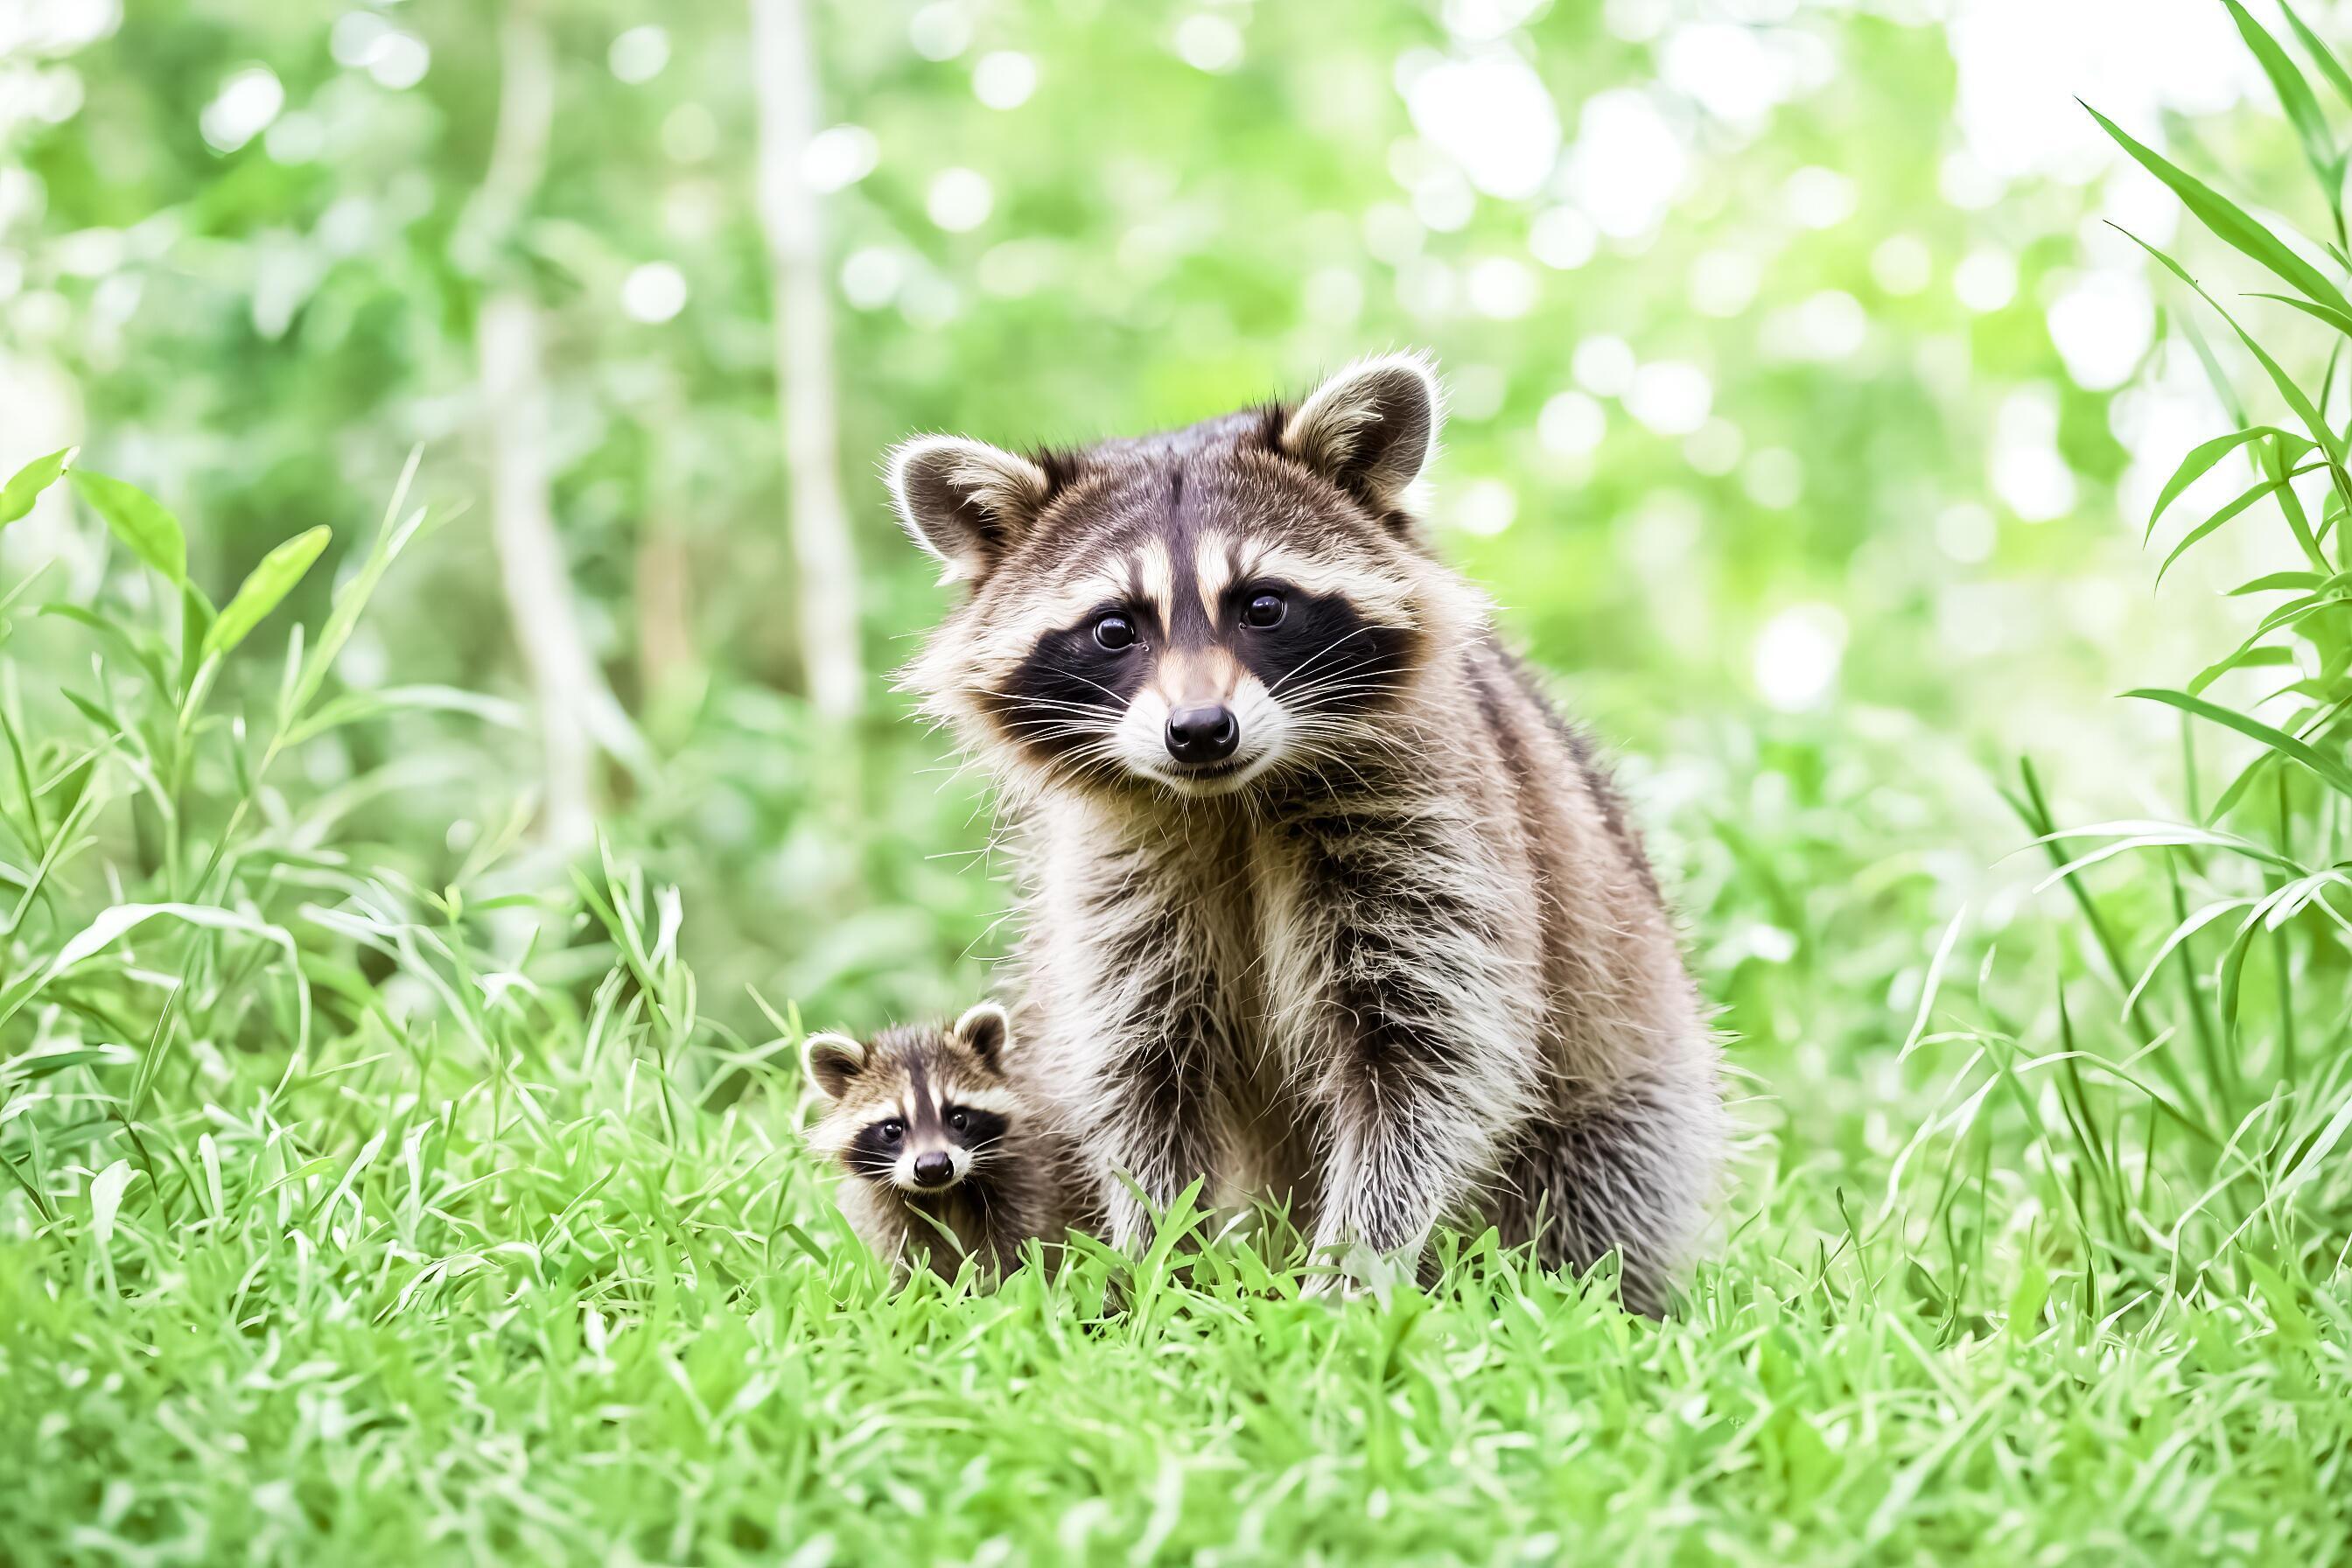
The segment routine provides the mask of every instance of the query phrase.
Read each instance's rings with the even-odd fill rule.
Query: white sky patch
[[[1798,77],[1795,61],[1757,28],[1714,21],[1678,26],[1667,36],[1659,52],[1660,79],[1716,117],[1750,129],[1795,91]]]
[[[1961,564],[1979,564],[1990,559],[1998,542],[1997,521],[1989,509],[1974,501],[1961,501],[1947,506],[1936,516],[1933,531],[1937,547],[1950,559]]]
[[[1813,164],[1795,171],[1783,184],[1782,196],[1787,211],[1807,228],[1824,229],[1836,226],[1853,213],[1857,199],[1853,180],[1831,169]]]
[[[2160,349],[2155,366],[2135,384],[2120,392],[2109,405],[2109,428],[2132,457],[2116,487],[2116,506],[2127,528],[2144,527],[2158,494],[2187,449],[2231,428],[2228,416],[2217,400],[2192,348],[2176,339]],[[2164,528],[2174,531],[2218,509],[2253,481],[2254,471],[2243,452],[2231,454],[2189,487],[2168,510]]]
[[[424,40],[408,32],[394,28],[387,31],[371,50],[365,68],[372,79],[389,90],[404,90],[418,84],[427,73],[430,64],[430,49]]]
[[[1997,182],[2042,174],[2082,183],[2124,156],[2076,102],[2078,96],[2141,140],[2159,142],[2159,110],[2168,108],[2194,117],[2220,113],[2259,87],[2259,66],[2242,44],[2224,7],[2197,0],[1964,0],[1947,27],[1958,76],[1956,112],[1962,142],[1974,163]]]
[[[1727,475],[1737,467],[1745,448],[1745,438],[1738,426],[1721,417],[1709,419],[1685,440],[1683,447],[1685,458],[1696,471],[1712,477]]]
[[[1465,277],[1465,292],[1472,309],[1483,316],[1497,320],[1513,320],[1525,316],[1535,306],[1538,288],[1534,273],[1523,264],[1507,257],[1489,256],[1472,264]]]
[[[1361,279],[1354,271],[1339,267],[1325,267],[1310,275],[1306,283],[1302,300],[1307,312],[1318,320],[1342,325],[1355,321],[1361,315],[1365,292]]]
[[[1488,42],[1500,38],[1548,7],[1549,0],[1445,0],[1442,14],[1444,26],[1454,37],[1472,42]]]
[[[1219,73],[1232,70],[1241,63],[1245,45],[1240,27],[1224,16],[1203,12],[1190,16],[1179,24],[1172,37],[1175,51],[1187,64],[1203,72]]]
[[[1516,493],[1507,482],[1494,479],[1480,479],[1464,486],[1450,510],[1451,521],[1463,531],[1485,537],[1498,534],[1509,527],[1516,516],[1517,505]]]
[[[1742,489],[1755,503],[1771,510],[1785,510],[1795,505],[1802,497],[1805,479],[1802,460],[1793,452],[1782,447],[1768,447],[1752,453],[1741,471]]]
[[[2147,279],[2138,273],[2100,270],[2074,278],[2050,303],[2046,315],[2048,329],[2074,382],[2091,390],[2108,390],[2121,385],[2132,374],[2153,342],[2155,306]]]
[[[651,324],[666,322],[678,315],[687,303],[689,292],[688,282],[680,269],[667,261],[653,261],[635,267],[625,278],[619,296],[624,312],[636,321]]]
[[[1585,103],[1580,116],[1578,134],[1565,159],[1562,181],[1566,193],[1589,215],[1601,232],[1614,238],[1633,239],[1646,236],[1661,223],[1677,197],[1689,173],[1690,159],[1682,138],[1647,95],[1633,89],[1616,89],[1596,94]]]
[[[2056,392],[2044,384],[2023,387],[2004,398],[1996,416],[1990,479],[1993,490],[2021,520],[2031,522],[2047,521],[2067,515],[2076,503],[2076,479],[2057,447],[2059,414]]]
[[[1450,157],[1478,193],[1503,199],[1518,200],[1537,195],[1551,174],[1562,142],[1561,129],[1553,99],[1531,66],[1514,51],[1494,47],[1465,58],[1448,58],[1416,50],[1398,61],[1398,85],[1418,134]]]
[[[1758,634],[1751,650],[1752,677],[1759,693],[1770,707],[1784,712],[1799,712],[1820,707],[1831,695],[1837,682],[1848,637],[1847,623],[1835,608],[1825,604],[1812,603],[1793,606],[1776,615]]]
[[[1561,271],[1580,268],[1591,260],[1597,250],[1598,234],[1591,220],[1574,207],[1554,206],[1537,216],[1530,226],[1528,243],[1529,253],[1544,265]]]
[[[1927,245],[1916,236],[1902,234],[1887,237],[1874,248],[1869,259],[1873,279],[1885,293],[1899,296],[1916,294],[1927,287],[1933,278],[1933,257]]]
[[[1988,312],[2002,309],[2014,299],[2018,282],[2015,260],[2006,250],[1984,246],[1970,252],[1956,268],[1953,277],[1954,293],[1963,305],[1977,312]]]
[[[1785,360],[1832,363],[1850,357],[1861,350],[1868,335],[1868,316],[1858,300],[1841,289],[1820,290],[1797,303],[1774,311],[1766,319],[1759,342],[1768,355]]]
[[[1675,437],[1694,434],[1705,425],[1712,409],[1713,384],[1705,370],[1686,362],[1661,360],[1643,364],[1635,371],[1624,395],[1624,406],[1634,418],[1655,434]]]
[[[993,209],[993,188],[984,174],[968,168],[955,167],[941,171],[933,180],[928,193],[926,209],[932,222],[943,230],[959,233],[972,230],[986,221]]]
[[[973,27],[969,9],[955,0],[937,0],[918,9],[908,21],[908,42],[917,54],[929,60],[940,61],[955,58],[970,46]]]
[[[1018,51],[1000,50],[984,55],[975,65],[971,82],[976,99],[986,107],[1007,111],[1023,104],[1034,94],[1038,79],[1037,67],[1030,56]]]
[[[1508,393],[1508,378],[1499,366],[1483,363],[1469,363],[1455,367],[1448,374],[1446,408],[1449,420],[1474,423],[1489,419],[1500,411]]]
[[[1606,436],[1607,416],[1604,405],[1584,392],[1570,390],[1556,394],[1542,405],[1537,423],[1538,437],[1546,450],[1563,457],[1582,457],[1596,449]]]
[[[236,152],[269,126],[284,107],[285,94],[280,80],[268,67],[257,64],[238,68],[225,80],[218,93],[200,114],[199,128],[205,142],[218,153]]]
[[[1758,258],[1745,251],[1718,247],[1703,253],[1692,262],[1687,282],[1691,305],[1703,314],[1726,319],[1739,315],[1753,302],[1760,288],[1761,268]]]
[[[812,189],[822,194],[841,190],[865,178],[878,164],[879,144],[872,132],[860,125],[844,122],[817,132],[803,150],[802,174]]]
[[[615,37],[608,50],[608,67],[614,78],[625,84],[636,85],[651,80],[667,65],[671,51],[667,33],[662,26],[648,24],[629,28]]]
[[[1637,363],[1630,345],[1622,338],[1609,334],[1598,334],[1580,341],[1571,354],[1570,373],[1580,386],[1597,396],[1611,397],[1621,395],[1632,382]]]

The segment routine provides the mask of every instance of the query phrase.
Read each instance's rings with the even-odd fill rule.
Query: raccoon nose
[[[1238,742],[1238,724],[1233,713],[1221,704],[1181,709],[1171,713],[1166,724],[1165,744],[1171,756],[1186,764],[1220,762],[1234,753]]]
[[[933,1151],[917,1156],[913,1167],[913,1173],[917,1181],[926,1185],[938,1185],[946,1183],[952,1173],[952,1161],[950,1154],[942,1151]]]

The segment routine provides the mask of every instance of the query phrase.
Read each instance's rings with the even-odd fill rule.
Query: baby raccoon
[[[924,1262],[942,1278],[953,1279],[965,1254],[975,1257],[992,1281],[1018,1265],[1027,1237],[1058,1241],[1066,1226],[1061,1162],[1050,1128],[1028,1107],[1003,1070],[1011,1031],[1004,1008],[986,1002],[969,1009],[952,1026],[898,1026],[864,1043],[839,1034],[814,1034],[803,1047],[806,1074],[829,1103],[808,1141],[838,1162],[845,1173],[836,1198],[857,1234],[901,1278]]]

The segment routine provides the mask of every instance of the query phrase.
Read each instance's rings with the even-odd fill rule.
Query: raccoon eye
[[[950,1111],[946,1119],[948,1125],[955,1131],[961,1132],[968,1130],[969,1119],[965,1110],[960,1109]]]
[[[879,1135],[886,1143],[896,1143],[904,1136],[905,1127],[903,1122],[895,1119],[886,1121],[880,1124],[878,1130]]]
[[[1270,628],[1280,624],[1286,615],[1286,602],[1282,595],[1268,592],[1256,594],[1249,600],[1243,612],[1243,620],[1245,625],[1259,629]]]
[[[1132,621],[1123,614],[1108,614],[1098,618],[1093,626],[1093,637],[1098,646],[1108,651],[1118,651],[1132,646],[1138,639]]]

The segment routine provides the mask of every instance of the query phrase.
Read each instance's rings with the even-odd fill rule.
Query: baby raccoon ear
[[[1027,458],[967,437],[917,437],[898,447],[888,458],[888,483],[902,525],[912,539],[943,563],[942,582],[977,581],[985,576],[1043,509],[1053,489],[1046,471]]]
[[[953,1030],[959,1040],[979,1059],[992,1070],[1001,1070],[1003,1052],[1010,1041],[1009,1017],[1004,1008],[994,1002],[983,1002],[970,1008],[957,1021]]]
[[[838,1100],[866,1063],[866,1048],[861,1042],[838,1033],[822,1033],[809,1036],[803,1045],[803,1062],[807,1078],[827,1100]]]
[[[1280,439],[1282,449],[1377,509],[1387,509],[1423,468],[1433,453],[1442,419],[1442,389],[1432,361],[1419,353],[1399,353],[1361,360],[1333,375],[1305,400],[1285,424]]]

